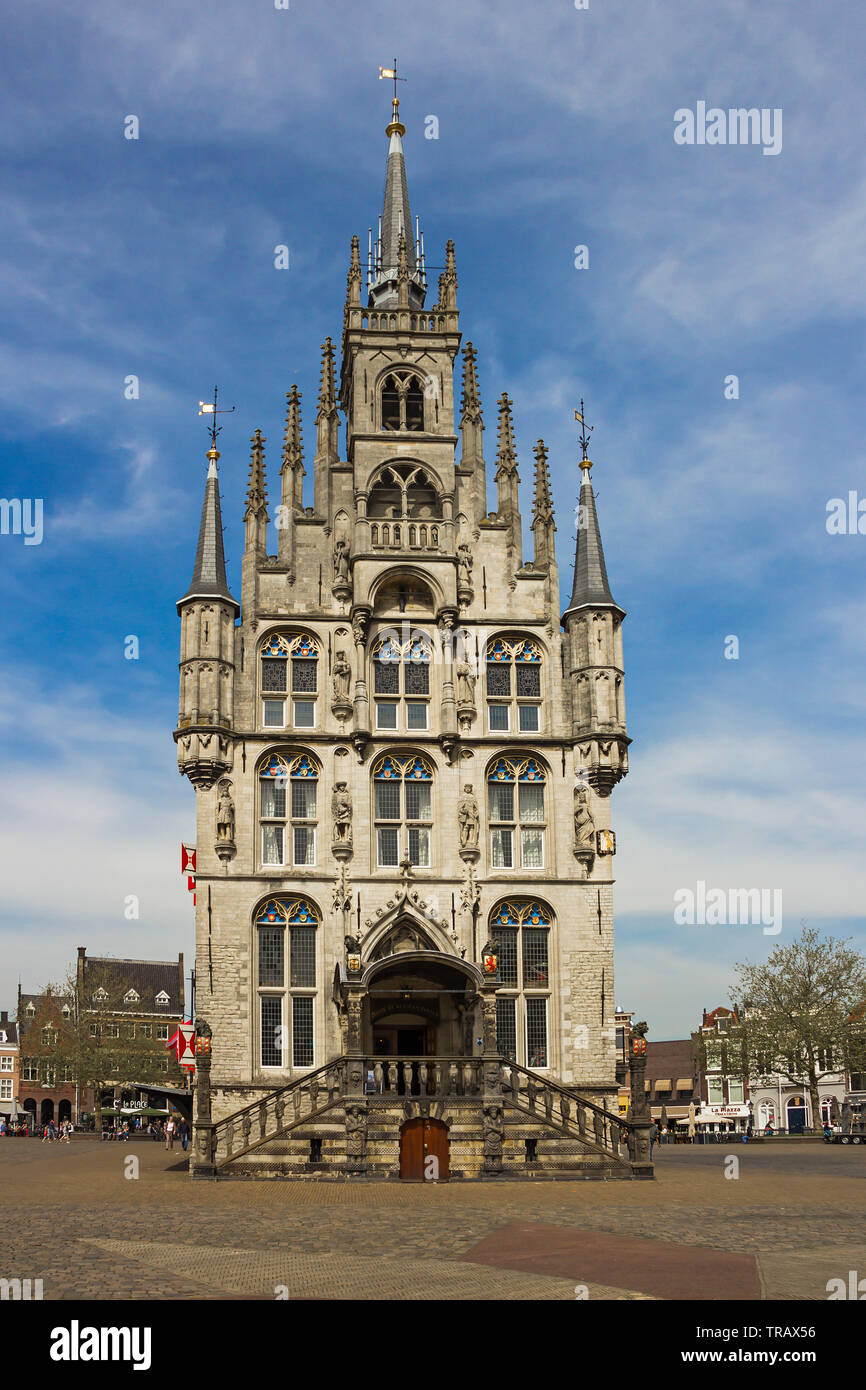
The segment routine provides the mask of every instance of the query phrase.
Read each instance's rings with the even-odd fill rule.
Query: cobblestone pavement
[[[677,1298],[744,1298],[826,1299],[826,1280],[866,1268],[866,1153],[816,1146],[790,1151],[740,1153],[739,1178],[725,1178],[729,1149],[720,1145],[716,1163],[699,1151],[658,1152],[655,1182],[529,1182],[425,1184],[330,1182],[190,1182],[184,1156],[147,1141],[120,1145],[77,1136],[69,1146],[28,1140],[0,1141],[0,1173],[5,1201],[5,1256],[11,1275],[43,1279],[45,1299],[148,1299],[267,1298],[340,1298],[572,1300],[579,1284],[590,1298]]]

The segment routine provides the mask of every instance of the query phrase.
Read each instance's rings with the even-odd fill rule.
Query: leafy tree
[[[800,936],[790,946],[778,946],[764,964],[736,963],[737,981],[730,995],[740,1021],[744,1056],[750,1074],[765,1075],[775,1070],[794,1079],[802,1078],[809,1089],[814,1129],[820,1128],[819,1075],[822,1071],[862,1066],[866,1045],[862,1006],[866,993],[866,958],[848,946],[849,939],[822,938],[818,931],[804,925]]]

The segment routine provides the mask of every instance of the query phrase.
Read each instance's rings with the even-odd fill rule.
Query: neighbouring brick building
[[[649,1041],[647,1045],[646,1090],[652,1117],[658,1122],[664,1119],[681,1131],[688,1128],[689,1106],[694,1103],[696,1113],[700,1109],[702,1096],[701,1076],[691,1038],[665,1041]]]
[[[19,1106],[20,1072],[17,1023],[9,1020],[8,1011],[4,1010],[0,1014],[0,1115],[14,1119],[18,1112]]]
[[[66,994],[24,994],[19,987],[18,1016],[21,1044],[21,1106],[30,1112],[36,1125],[68,1119],[78,1122],[82,1115],[95,1111],[95,1094],[76,1079],[75,1066],[61,1040],[62,1031],[74,1025],[77,1008],[90,1029],[102,1029],[107,1039],[116,1038],[118,1049],[134,1066],[134,1043],[141,1044],[141,1054],[156,1052],[156,1066],[168,1084],[183,1084],[184,1075],[170,1052],[161,1049],[184,1017],[184,969],[182,952],[175,962],[146,961],[109,957],[88,957],[84,946],[78,948],[74,990]],[[132,1075],[107,1078],[101,1096],[102,1107],[109,1110],[122,1099],[132,1099],[131,1083],[147,1078]]]
[[[408,1140],[435,1100],[446,1157],[468,1177],[533,1163],[618,1161],[609,1116],[618,1114],[613,976],[613,836],[610,793],[628,768],[621,624],[625,615],[610,593],[584,443],[573,589],[561,617],[547,448],[540,439],[534,451],[533,554],[524,555],[511,401],[499,398],[493,511],[489,509],[475,348],[461,347],[454,243],[447,242],[436,304],[429,306],[423,235],[411,223],[398,106],[394,98],[380,233],[367,253],[366,290],[358,237],[352,238],[339,375],[331,339],[324,343],[313,453],[313,505],[304,506],[300,395],[291,388],[277,484],[276,553],[270,555],[264,438],[252,435],[239,603],[226,577],[215,432],[211,444],[193,581],[177,605],[181,624],[178,766],[197,791],[197,1010],[213,1036],[208,1111],[199,1113],[197,1152],[221,1163],[243,1157],[287,1171],[403,1172]],[[490,1080],[502,1062],[511,1100]],[[295,1120],[294,1104],[312,1107],[308,1124]],[[581,1110],[577,1092],[600,1108]]]

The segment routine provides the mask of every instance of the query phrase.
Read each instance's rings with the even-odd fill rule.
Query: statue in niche
[[[332,684],[334,700],[344,701],[349,698],[349,689],[352,668],[344,649],[337,650],[333,667]]]
[[[472,578],[473,558],[470,546],[466,542],[459,544],[457,553],[458,587],[468,589],[472,587]]]
[[[342,781],[336,783],[332,796],[332,814],[334,825],[334,844],[352,845],[352,803],[347,783]]]
[[[457,694],[458,704],[475,705],[475,685],[478,677],[473,664],[470,660],[460,660],[457,665]]]
[[[458,820],[461,850],[466,849],[477,849],[479,836],[480,822],[478,804],[471,784],[465,784],[463,793],[458,802]]]
[[[334,547],[334,568],[335,582],[342,584],[347,584],[349,576],[349,545],[347,541],[341,538],[336,543]]]
[[[593,850],[595,843],[595,824],[589,806],[589,794],[587,788],[582,786],[576,786],[574,793],[574,836],[576,849]]]
[[[230,793],[231,783],[224,782],[220,784],[220,795],[217,807],[216,822],[217,840],[233,843],[235,827],[235,812],[233,802]]]

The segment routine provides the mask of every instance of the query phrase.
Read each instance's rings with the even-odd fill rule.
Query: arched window
[[[381,392],[381,428],[387,431],[410,431],[419,432],[424,430],[424,396],[420,381],[414,374],[405,372],[392,372],[384,380]]]
[[[488,772],[488,795],[490,834],[490,862],[492,868],[509,869],[513,868],[534,869],[544,867],[546,818],[545,799],[545,771],[534,758],[522,759],[502,756],[490,765]]]
[[[502,988],[497,994],[497,1048],[503,1054],[537,1069],[549,1066],[548,1043],[548,1003],[551,993],[550,964],[550,935],[552,914],[549,908],[536,900],[515,898],[500,903],[491,914],[490,929],[497,946]]]
[[[382,636],[373,645],[375,711],[377,729],[409,732],[429,729],[430,668],[432,647],[429,637],[424,632],[415,632],[402,644],[393,632]]]
[[[305,898],[280,898],[269,900],[258,912],[255,923],[260,1034],[260,1059],[262,1068],[311,1067],[314,1063],[314,1003],[317,985],[316,946],[320,915],[315,905]]]
[[[308,635],[294,636],[273,633],[264,643],[261,650],[262,725],[266,728],[313,728],[316,722],[317,671],[319,651],[318,643]]]
[[[488,642],[486,687],[489,731],[539,732],[541,725],[541,650],[537,644],[527,639],[506,640],[498,637]]]
[[[374,819],[376,827],[377,865],[381,867],[397,867],[406,855],[411,864],[420,867],[431,867],[432,795],[433,770],[426,760],[416,755],[403,758],[388,754],[380,757],[373,770],[374,802]]]
[[[273,753],[259,771],[260,801],[261,854],[263,866],[302,867],[316,864],[317,790],[320,769],[307,753],[291,757]]]

